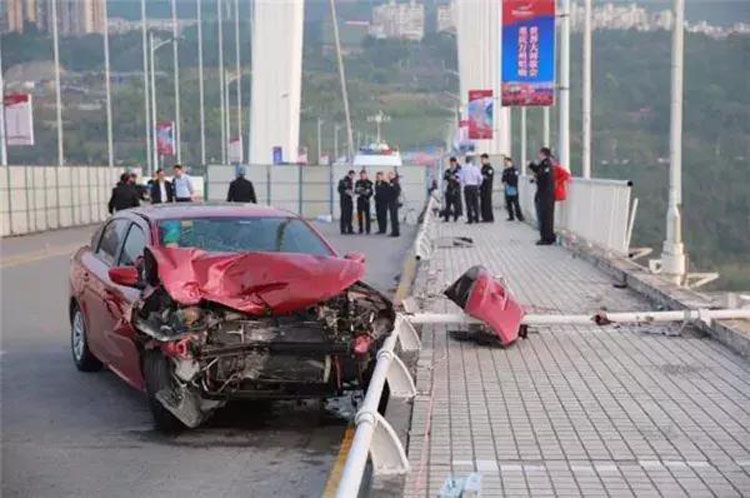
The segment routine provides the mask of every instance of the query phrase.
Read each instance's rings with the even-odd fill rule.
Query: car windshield
[[[308,225],[299,219],[276,217],[249,217],[245,218],[195,218],[167,220],[158,223],[160,244],[167,247],[193,247],[212,252],[236,252],[253,251],[299,253],[318,255],[333,255],[332,251]]]

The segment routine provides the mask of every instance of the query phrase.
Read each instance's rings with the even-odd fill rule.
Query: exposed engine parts
[[[315,306],[282,316],[251,316],[208,301],[194,306],[183,306],[175,302],[161,286],[150,288],[135,306],[133,320],[145,349],[160,349],[172,366],[173,387],[156,393],[156,397],[172,414],[189,427],[196,427],[217,407],[232,398],[287,398],[337,395],[348,389],[365,388],[373,363],[374,353],[392,328],[395,317],[392,305],[388,299],[364,283],[358,282],[340,294]]]

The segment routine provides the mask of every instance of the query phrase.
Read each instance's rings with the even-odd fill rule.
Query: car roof
[[[167,203],[135,207],[127,211],[147,219],[155,221],[170,219],[202,218],[211,217],[271,217],[298,218],[298,215],[285,210],[255,204],[231,203]]]

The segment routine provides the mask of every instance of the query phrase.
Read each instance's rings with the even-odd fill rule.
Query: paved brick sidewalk
[[[417,377],[418,395],[414,404],[408,453],[412,469],[406,484],[406,496],[435,496],[448,475],[462,476],[473,471],[481,471],[483,496],[559,495],[626,496],[750,496],[750,365],[714,341],[685,330],[679,338],[664,335],[668,326],[636,327],[557,326],[540,328],[507,350],[457,340],[442,326],[425,327]],[[458,308],[439,295],[446,286],[473,264],[483,264],[494,273],[505,275],[517,298],[536,312],[552,313],[592,311],[604,307],[611,311],[649,308],[647,303],[631,290],[614,288],[611,278],[560,247],[535,247],[536,234],[529,226],[501,221],[491,225],[440,224],[440,236],[467,235],[476,240],[473,248],[440,248],[418,276],[415,293],[423,309],[454,312]]]

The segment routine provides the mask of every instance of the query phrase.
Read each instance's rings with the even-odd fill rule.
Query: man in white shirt
[[[480,169],[474,164],[472,156],[466,156],[466,163],[461,172],[461,179],[464,189],[465,199],[467,211],[468,224],[479,223],[479,190],[482,183],[483,179]]]
[[[174,197],[176,202],[192,202],[193,188],[190,178],[185,174],[181,165],[177,164],[173,166],[174,176],[172,184],[174,192]]]

